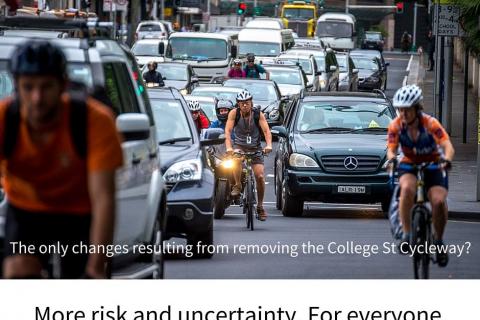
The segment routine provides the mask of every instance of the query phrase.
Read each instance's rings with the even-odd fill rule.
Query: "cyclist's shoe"
[[[411,253],[411,250],[409,245],[410,243],[410,235],[408,234],[404,234],[401,241],[398,244],[398,249],[400,254],[402,254],[406,255]]]
[[[238,197],[241,193],[241,185],[234,185],[231,192],[231,196],[234,197]]]
[[[267,219],[267,215],[263,207],[257,206],[257,219],[261,221],[265,221]]]
[[[448,254],[444,245],[443,240],[436,240],[435,239],[434,244],[437,248],[436,257],[436,261],[439,267],[446,267],[448,263],[449,259]]]

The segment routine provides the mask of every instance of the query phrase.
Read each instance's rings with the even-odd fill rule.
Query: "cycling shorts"
[[[258,152],[257,154],[252,157],[252,165],[256,165],[259,164],[264,165],[264,157],[262,152],[261,154],[262,149],[260,148],[255,147],[253,148],[248,148],[244,146],[236,145],[236,143],[233,147],[234,150],[240,150],[244,152]]]
[[[439,186],[443,187],[448,190],[448,175],[447,171],[444,178],[443,171],[438,169],[434,170],[425,169],[424,172],[424,176],[425,190],[428,192],[429,189],[434,186]],[[416,178],[417,171],[412,165],[408,164],[407,165],[400,163],[398,169],[398,178],[405,174],[413,174]]]
[[[14,247],[13,242],[20,242],[24,245],[28,246],[33,245],[35,252],[33,255],[39,259],[44,269],[47,269],[48,264],[53,248],[58,247],[58,242],[62,245],[68,245],[69,250],[67,250],[66,255],[60,259],[62,278],[71,279],[81,278],[85,276],[85,270],[88,258],[88,253],[84,253],[74,254],[71,249],[75,245],[84,244],[88,246],[90,235],[91,215],[78,215],[66,214],[29,212],[15,207],[9,204],[7,210],[5,232],[4,252],[6,257],[12,256],[20,254],[18,245]],[[39,249],[45,249],[45,246],[50,246],[50,253],[41,253]]]

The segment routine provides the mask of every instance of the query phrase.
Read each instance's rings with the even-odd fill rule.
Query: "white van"
[[[284,23],[281,19],[273,18],[255,18],[257,19],[250,20],[245,26],[245,28],[264,29],[279,29],[277,30],[285,29]]]
[[[316,36],[324,46],[328,46],[334,49],[355,49],[356,39],[355,25],[356,21],[354,15],[343,13],[326,13],[319,17],[317,23],[316,32]]]
[[[256,60],[260,61],[265,58],[270,58],[275,57],[294,46],[294,39],[291,30],[287,29],[286,30],[268,29],[261,29],[245,28],[238,34],[239,48],[239,55],[244,56],[250,53],[254,53],[256,57]]]
[[[190,64],[198,76],[200,82],[208,82],[213,78],[227,75],[229,69],[233,59],[237,57],[237,50],[238,42],[236,36],[217,33],[185,32],[176,32],[171,35],[169,39],[165,55],[165,61],[169,63],[173,61]]]

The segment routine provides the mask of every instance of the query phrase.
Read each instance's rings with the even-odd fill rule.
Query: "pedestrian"
[[[429,67],[428,71],[433,71],[434,66],[434,62],[435,44],[435,36],[433,36],[433,34],[431,30],[430,30],[427,37],[428,39],[428,53]]]
[[[411,44],[411,37],[409,33],[405,30],[403,34],[402,35],[401,42],[402,52],[407,52],[410,50]]]
[[[112,243],[115,217],[115,170],[123,165],[122,150],[113,114],[106,106],[80,92],[80,97],[67,93],[68,82],[65,57],[60,49],[46,41],[29,41],[14,52],[10,67],[14,80],[16,96],[0,100],[0,159],[3,163],[2,170],[4,189],[8,200],[5,229],[5,254],[3,269],[3,278],[41,278],[43,270],[47,268],[50,255],[39,253],[40,246],[58,245],[73,245],[82,243],[96,247],[108,246]],[[107,278],[106,257],[103,253],[82,253],[78,254],[68,251],[60,260],[62,278]],[[34,248],[34,252],[20,252],[11,244],[20,242]]]
[[[242,63],[240,59],[235,59],[233,65],[233,67],[229,70],[228,74],[228,78],[245,78],[246,76],[246,71],[244,70],[242,70]]]
[[[266,79],[269,80],[269,72],[265,70],[262,66],[255,63],[255,56],[253,53],[249,53],[248,55],[247,53],[247,65],[244,70],[246,74],[246,78],[260,79],[260,74],[266,74]]]

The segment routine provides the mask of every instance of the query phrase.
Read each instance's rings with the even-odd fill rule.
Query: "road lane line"
[[[402,83],[402,86],[406,86],[407,82],[407,78],[409,77],[405,76]]]
[[[267,174],[267,177],[272,178],[275,176],[272,174]]]
[[[409,61],[406,71],[407,72],[411,71],[410,70],[411,64],[413,60],[413,55],[411,55]]]

